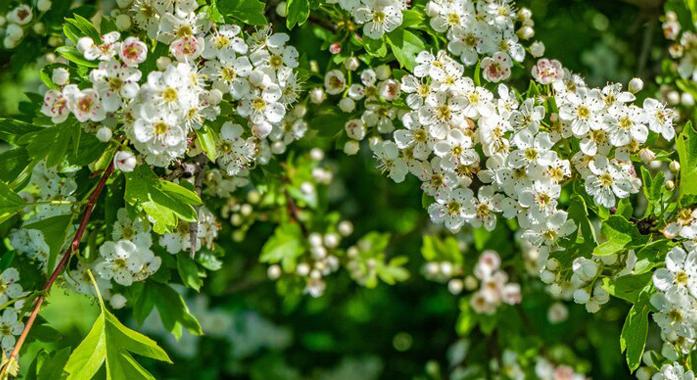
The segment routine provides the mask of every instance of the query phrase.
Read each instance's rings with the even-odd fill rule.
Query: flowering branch
[[[51,288],[58,277],[66,267],[73,253],[77,251],[97,201],[108,179],[113,172],[114,168],[113,159],[108,167],[104,171],[98,183],[88,199],[85,210],[77,230],[69,246],[64,253],[60,261],[43,287],[34,304],[34,306],[22,332],[17,341],[8,359],[7,369],[17,357],[26,338],[34,323],[44,301]],[[2,371],[6,371],[4,367]]]

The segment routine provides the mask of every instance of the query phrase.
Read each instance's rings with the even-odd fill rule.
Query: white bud
[[[338,104],[340,110],[346,113],[349,113],[354,111],[356,107],[355,101],[349,97],[345,97],[340,100]]]
[[[590,294],[585,289],[581,288],[574,291],[573,294],[574,302],[578,303],[579,304],[583,304],[587,303],[590,299]]]
[[[453,279],[448,282],[448,289],[453,295],[457,295],[463,291],[464,285],[463,281],[459,279]]]
[[[319,87],[316,87],[310,90],[310,101],[315,104],[319,104],[323,102],[326,98],[326,95],[323,89]]]
[[[650,380],[653,374],[653,373],[649,367],[641,367],[636,371],[635,375],[637,379],[638,380]]]
[[[310,152],[310,156],[312,159],[316,161],[320,161],[324,159],[324,152],[322,149],[318,148],[313,148]]]
[[[252,190],[248,192],[247,197],[247,201],[252,204],[257,204],[261,199],[261,195],[258,191],[254,190]]]
[[[662,346],[661,350],[661,354],[662,356],[670,361],[677,361],[679,357],[677,352],[672,344],[665,342]]]
[[[117,169],[124,172],[131,172],[135,169],[137,162],[136,158],[134,154],[128,151],[120,151],[115,154],[114,160],[114,164]]]
[[[276,14],[279,16],[284,18],[287,17],[287,3],[284,1],[278,3],[275,9]]]
[[[556,275],[552,272],[548,270],[543,270],[540,274],[541,281],[547,284],[551,284],[555,281]]]
[[[68,70],[62,67],[59,67],[52,70],[52,81],[57,85],[61,86],[66,85],[69,81],[70,75]]]
[[[360,145],[358,141],[353,140],[345,142],[343,150],[346,155],[353,155],[357,154],[360,148]]]
[[[6,19],[4,16],[0,15],[0,27],[4,26],[5,25],[7,20]]]
[[[532,13],[530,9],[523,7],[518,10],[517,15],[519,21],[524,21],[529,19],[532,17]]]
[[[465,288],[470,291],[475,290],[478,286],[478,281],[474,276],[468,275],[465,279],[464,284]]]
[[[249,204],[246,203],[240,206],[240,212],[243,216],[247,216],[251,215],[253,211],[253,207]]]
[[[310,272],[310,266],[306,263],[301,263],[297,266],[296,270],[297,274],[301,276],[307,276]]]
[[[328,233],[324,235],[324,245],[329,248],[335,248],[339,245],[340,240],[339,236],[335,233]]]
[[[364,122],[360,119],[353,119],[346,122],[345,127],[345,131],[348,137],[354,140],[362,140],[365,138],[367,131],[365,127]]]
[[[643,89],[644,83],[642,79],[635,77],[630,80],[628,84],[628,88],[630,92],[635,93],[639,92]]]
[[[353,231],[353,224],[349,221],[341,221],[338,225],[338,229],[339,233],[343,236],[349,236]]]
[[[312,194],[315,192],[315,189],[312,183],[308,182],[303,182],[300,187],[301,192],[302,192],[307,195]]]
[[[388,79],[391,75],[391,69],[388,65],[384,64],[375,68],[375,73],[378,80],[384,80]]]
[[[686,92],[685,92],[681,94],[681,105],[685,106],[686,107],[690,107],[694,106],[695,102],[694,98],[690,93]]]
[[[126,31],[130,29],[132,25],[132,22],[130,17],[126,14],[121,14],[116,17],[115,22],[117,28],[121,31]]]
[[[49,0],[38,0],[37,4],[37,8],[40,12],[44,12],[48,11],[51,7],[52,6],[52,2]]]
[[[360,61],[355,57],[349,57],[344,61],[344,65],[347,70],[351,71],[355,71],[360,65]]]
[[[646,164],[648,164],[656,158],[656,154],[651,150],[648,148],[642,148],[639,152],[639,156],[642,161]]]
[[[556,283],[552,283],[548,288],[549,294],[556,298],[559,298],[561,295],[563,291],[562,287],[558,284]]]
[[[276,141],[272,143],[270,148],[272,153],[275,154],[280,154],[284,153],[286,148],[286,144],[282,141]]]
[[[552,304],[548,310],[547,316],[549,321],[554,324],[559,323],[565,321],[568,317],[568,309],[563,303],[557,302]]]
[[[159,70],[164,71],[171,63],[172,62],[170,58],[165,56],[161,56],[163,57],[159,57],[156,61],[156,65],[158,69]]]
[[[122,308],[126,305],[127,301],[127,300],[121,293],[117,293],[112,295],[109,301],[110,304],[113,309],[117,310]]]
[[[592,299],[585,304],[585,306],[586,310],[590,313],[595,313],[599,311],[600,309],[600,304],[596,301]]]
[[[267,277],[271,280],[275,280],[279,278],[281,276],[282,272],[281,267],[278,265],[274,264],[274,265],[269,266],[267,270]]]
[[[3,46],[7,49],[12,49],[16,47],[19,41],[16,40],[11,38],[8,36],[6,36],[3,41]]]
[[[259,138],[262,139],[268,136],[271,132],[273,128],[273,127],[270,123],[266,122],[261,122],[263,123],[257,123],[253,124],[251,129],[254,136]]]
[[[524,26],[519,29],[516,33],[519,38],[523,40],[528,40],[534,37],[535,33],[534,29],[530,26]]]
[[[534,41],[530,46],[530,53],[534,58],[538,58],[543,56],[545,52],[545,46],[543,42],[539,41]]]
[[[321,246],[312,246],[310,250],[314,259],[319,260],[324,259],[327,255],[327,251],[325,247],[320,245]]]
[[[552,270],[550,271],[555,271],[559,268],[560,264],[558,260],[554,258],[549,258],[551,259],[548,259],[545,265],[547,269]]]
[[[667,180],[665,183],[665,188],[670,191],[674,190],[675,189],[675,185],[674,181],[670,180]]]
[[[322,237],[319,233],[315,232],[312,232],[308,237],[308,242],[309,242],[311,246],[321,246],[322,244]]]
[[[653,351],[647,350],[642,355],[642,361],[645,365],[650,366],[654,366],[654,361],[652,355],[651,355]]]
[[[19,25],[15,24],[9,24],[6,29],[5,34],[6,38],[8,38],[16,42],[24,36],[24,30]]]
[[[428,276],[434,276],[440,273],[440,267],[438,263],[434,262],[428,262],[425,266],[425,271]]]
[[[98,140],[105,143],[111,140],[112,134],[112,132],[110,128],[106,127],[101,127],[96,131],[96,136]]]
[[[677,161],[674,160],[670,162],[669,167],[670,171],[674,173],[676,173],[680,171],[680,163]]]
[[[306,106],[302,104],[299,104],[295,106],[292,111],[292,114],[298,118],[301,118],[305,116],[307,112],[307,108]]]
[[[675,90],[668,92],[668,94],[666,96],[668,103],[672,105],[676,105],[679,104],[680,100],[680,94],[676,91]]]
[[[94,41],[89,37],[81,37],[78,41],[76,46],[78,50],[82,53],[83,53],[87,50],[94,45]]]
[[[33,32],[39,35],[43,35],[46,31],[45,24],[41,22],[36,22],[32,27]]]
[[[444,275],[448,277],[450,277],[451,276],[453,271],[453,267],[452,263],[448,262],[441,262],[440,265],[440,272]]]

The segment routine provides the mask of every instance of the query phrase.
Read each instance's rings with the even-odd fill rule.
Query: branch
[[[58,277],[66,267],[73,253],[77,252],[82,238],[86,229],[97,201],[108,179],[113,172],[114,168],[113,159],[104,171],[97,185],[89,197],[82,217],[78,228],[69,246],[64,253],[61,259],[47,281],[44,285],[41,292],[35,301],[34,306],[22,332],[17,341],[9,357],[5,368],[2,369],[2,373],[15,361],[26,339],[28,334],[34,323],[42,305],[51,288]]]

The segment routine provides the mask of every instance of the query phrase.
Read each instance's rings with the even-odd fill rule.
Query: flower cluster
[[[191,223],[180,220],[176,228],[173,232],[162,235],[159,240],[159,244],[167,250],[171,254],[176,254],[180,252],[192,252],[191,242],[192,228],[195,228],[196,245],[192,251],[197,252],[203,247],[208,249],[212,249],[220,227],[214,215],[206,207],[201,207],[198,211],[197,223],[193,227]]]
[[[617,201],[639,191],[641,183],[631,162],[632,155],[638,155],[651,130],[669,140],[674,136],[671,111],[651,98],[646,99],[641,108],[631,103],[635,97],[616,83],[600,88],[588,88],[581,78],[563,69],[557,61],[540,60],[533,70],[533,75],[553,96],[549,98],[530,97],[520,101],[515,93],[504,85],[499,85],[496,95],[464,75],[464,67],[442,51],[435,56],[427,52],[418,54],[414,75],[406,75],[400,80],[411,110],[401,115],[402,127],[393,133],[393,140],[372,140],[371,145],[380,169],[397,182],[402,181],[408,172],[421,179],[423,192],[436,199],[428,208],[432,221],[444,224],[452,232],[458,231],[466,224],[493,230],[499,213],[506,218],[517,218],[525,240],[548,251],[555,248],[559,239],[575,231],[575,224],[558,205],[562,185],[573,178],[580,178],[597,204],[611,209]],[[545,116],[552,100],[560,112]]]
[[[436,32],[447,33],[448,44],[447,48],[449,52],[460,58],[461,62],[468,66],[480,63],[483,76],[488,81],[497,82],[509,79],[514,62],[523,62],[526,53],[521,41],[531,39],[534,35],[534,24],[530,10],[521,7],[517,12],[513,0],[495,1],[459,0],[454,1],[432,0],[426,5],[426,12],[430,18],[430,25]],[[543,54],[544,46],[536,42],[531,52],[536,58]]]
[[[341,8],[350,13],[356,23],[363,26],[363,35],[373,39],[377,39],[399,27],[403,21],[403,12],[407,6],[406,0],[326,0],[327,3],[334,4],[338,3]]]
[[[520,284],[508,282],[508,275],[504,271],[500,269],[501,261],[500,256],[495,251],[486,251],[481,254],[477,263],[474,269],[474,274],[480,283],[480,287],[472,296],[470,300],[470,304],[475,312],[482,314],[493,314],[500,305],[505,304],[512,305],[520,303],[522,299]]]
[[[669,48],[669,53],[672,58],[679,60],[677,70],[679,74],[682,78],[697,81],[697,34],[689,30],[682,31],[676,12],[668,11],[665,16],[662,26],[665,38],[674,42]]]
[[[693,243],[685,243],[683,247],[678,246],[671,249],[666,256],[665,263],[665,268],[656,269],[653,274],[653,282],[657,291],[651,298],[651,304],[658,310],[653,315],[653,319],[661,327],[661,336],[664,341],[673,345],[674,349],[683,354],[688,354],[693,348],[697,338],[697,250]]]
[[[12,49],[16,47],[25,35],[25,31],[24,28],[30,24],[34,17],[32,9],[28,4],[21,4],[16,7],[7,13],[4,17],[0,16],[0,27],[4,26],[5,31],[4,35],[3,44],[6,49]],[[51,5],[50,1],[40,0],[37,5],[40,11],[45,11],[49,9]]]

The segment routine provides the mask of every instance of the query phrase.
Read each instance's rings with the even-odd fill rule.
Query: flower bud
[[[349,221],[341,221],[338,225],[338,230],[341,235],[345,237],[350,235],[353,231],[353,224]]]
[[[83,53],[87,50],[94,45],[94,41],[89,37],[81,37],[78,41],[76,46],[78,50],[82,53]]]
[[[557,303],[552,304],[548,310],[547,317],[550,323],[556,324],[565,321],[568,317],[568,308],[564,304],[560,302],[555,302]]]
[[[344,61],[344,65],[347,70],[352,71],[353,71],[357,70],[360,65],[360,61],[355,57],[349,57]]]
[[[545,47],[544,43],[539,41],[534,41],[530,46],[530,53],[534,58],[538,58],[543,56],[545,52]]]
[[[51,7],[52,6],[52,2],[49,0],[38,0],[37,4],[37,8],[40,12],[44,12],[48,11]]]
[[[115,19],[115,23],[118,30],[123,31],[129,30],[131,28],[132,24],[131,18],[126,14],[119,14]]]
[[[276,14],[279,16],[284,18],[287,17],[287,3],[284,1],[278,3],[275,9]]]
[[[116,310],[123,308],[126,304],[127,303],[127,299],[121,294],[119,293],[115,293],[117,294],[112,294],[111,299],[110,297],[109,302],[112,308]]]
[[[583,304],[587,303],[590,299],[590,294],[585,289],[581,288],[574,291],[573,294],[574,302],[578,304]]]
[[[323,102],[326,98],[326,95],[323,89],[319,87],[316,87],[310,90],[310,101],[315,104],[319,104]]]
[[[52,70],[52,82],[58,86],[62,86],[67,85],[69,81],[70,75],[68,70],[62,67],[59,67]]]
[[[161,56],[163,57],[159,57],[156,61],[156,65],[158,69],[159,70],[164,71],[171,63],[172,62],[170,58],[165,56]]]
[[[251,130],[254,136],[259,138],[262,139],[266,137],[271,133],[272,129],[273,128],[271,124],[267,122],[261,122],[263,123],[259,123],[253,124]]]
[[[346,113],[349,113],[354,111],[356,107],[355,101],[349,97],[345,97],[340,100],[338,104],[340,110]]]
[[[307,276],[310,272],[310,266],[306,263],[301,263],[297,266],[296,270],[297,274],[301,276]]]
[[[348,137],[354,140],[359,140],[359,141],[364,139],[366,135],[366,129],[364,124],[361,119],[353,119],[346,122],[345,126],[345,130]]]
[[[322,149],[318,148],[313,148],[310,152],[310,156],[312,159],[316,161],[320,161],[324,159],[324,152]]]
[[[670,162],[669,167],[670,171],[674,173],[678,173],[680,170],[680,163],[677,161],[674,160]]]
[[[642,148],[639,152],[639,156],[642,161],[647,165],[656,159],[656,155],[653,151],[648,148]]]
[[[24,36],[24,32],[23,30],[19,25],[15,24],[9,24],[6,29],[5,33],[6,39],[9,39],[15,42],[17,42]]]
[[[690,107],[694,106],[695,102],[694,98],[690,93],[686,92],[685,92],[681,94],[681,105],[686,107]]]
[[[675,189],[675,185],[674,181],[670,180],[667,180],[665,183],[665,188],[670,191],[673,191]]]
[[[98,140],[105,143],[111,140],[112,134],[112,132],[110,128],[106,127],[101,127],[96,131],[96,136]]]
[[[636,93],[642,90],[644,85],[643,80],[639,78],[635,77],[630,80],[628,84],[628,88],[630,92],[635,93]]]
[[[375,68],[375,73],[378,80],[384,80],[388,79],[391,75],[391,69],[388,65],[384,64]]]
[[[463,281],[459,279],[453,279],[448,282],[448,289],[453,295],[457,295],[463,291],[464,285]]]
[[[345,154],[349,155],[353,155],[357,154],[360,148],[360,145],[358,141],[352,140],[351,141],[347,141],[344,145],[343,150]]]
[[[135,169],[137,162],[136,158],[134,154],[128,151],[120,151],[115,154],[114,160],[114,164],[117,169],[124,172],[131,172]]]
[[[45,25],[43,22],[37,22],[32,26],[32,30],[38,35],[42,35],[45,34],[46,30]]]
[[[308,241],[310,245],[315,247],[317,246],[321,246],[322,244],[322,237],[319,233],[315,232],[312,232],[308,237]]]
[[[528,40],[534,37],[535,33],[534,30],[531,26],[524,26],[519,29],[516,33],[519,38],[523,40]]]
[[[329,47],[329,52],[334,55],[341,53],[342,47],[340,43],[338,42],[334,42],[336,43],[332,43]]]
[[[667,100],[670,105],[675,105],[679,104],[680,100],[680,94],[676,91],[675,90],[668,92],[668,94],[666,96]]]
[[[274,265],[269,266],[267,270],[267,276],[270,280],[274,280],[278,279],[281,275],[282,271],[279,265],[274,264]]]
[[[324,235],[324,245],[329,248],[335,248],[339,245],[340,240],[339,236],[335,233],[328,233]]]
[[[595,313],[599,311],[600,309],[600,304],[597,304],[599,303],[592,299],[585,304],[586,311],[590,313]]]
[[[125,8],[129,6],[132,2],[134,0],[116,0],[116,3],[119,8]]]

